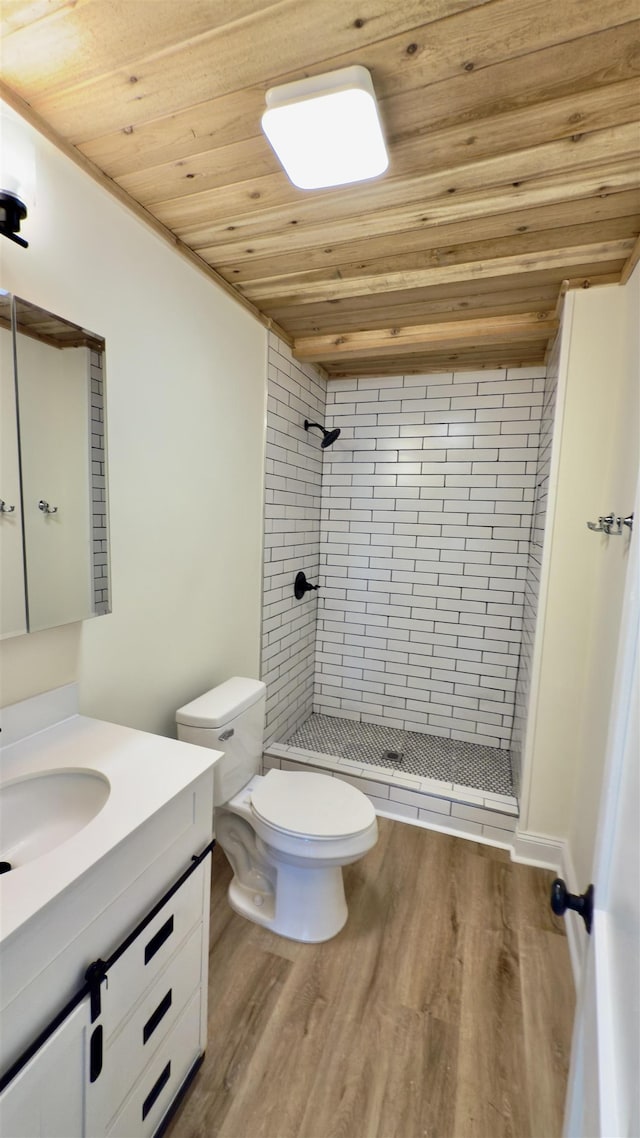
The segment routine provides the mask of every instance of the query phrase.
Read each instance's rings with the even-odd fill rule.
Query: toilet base
[[[228,899],[231,906],[238,914],[288,939],[306,943],[318,943],[331,939],[344,927],[348,916],[341,866],[309,868],[284,864],[277,864],[277,887],[275,892],[264,893],[242,884],[235,875],[228,888]]]

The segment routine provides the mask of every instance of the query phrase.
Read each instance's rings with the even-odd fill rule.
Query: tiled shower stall
[[[506,841],[514,827],[520,778],[520,738],[512,739],[517,693],[519,724],[525,712],[531,635],[522,646],[524,605],[529,627],[535,618],[536,574],[544,515],[554,384],[542,368],[379,377],[325,381],[313,368],[294,361],[287,346],[270,334],[266,470],[263,677],[267,685],[266,766],[327,770],[357,783],[383,812]],[[341,430],[332,447],[321,450],[319,433],[304,431],[305,418]],[[296,601],[292,584],[300,568],[319,589]]]

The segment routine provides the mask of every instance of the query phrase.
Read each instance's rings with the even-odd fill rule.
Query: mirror
[[[20,480],[17,437],[17,424],[12,323],[12,298],[6,293],[0,293],[0,591],[0,636],[11,636],[26,632],[26,600],[24,582],[24,563]]]
[[[0,295],[0,361],[2,365],[2,459],[0,473],[0,554],[3,585],[0,612],[0,634],[5,637],[44,629],[110,612],[107,494],[104,409],[104,339],[19,298]]]

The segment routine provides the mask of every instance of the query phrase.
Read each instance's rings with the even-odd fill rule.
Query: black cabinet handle
[[[156,1029],[165,1015],[169,1010],[172,1004],[172,989],[168,991],[143,1027],[143,1045],[145,1045]]]
[[[594,901],[594,887],[591,883],[584,894],[579,895],[568,893],[564,879],[557,878],[552,882],[550,903],[553,911],[557,916],[563,916],[568,909],[575,911],[582,917],[587,931],[590,935],[592,926]]]
[[[152,1108],[163,1089],[169,1080],[171,1072],[171,1063],[168,1062],[145,1100],[142,1107],[142,1120],[144,1120]]]
[[[102,1025],[98,1025],[93,1031],[90,1038],[89,1057],[89,1074],[90,1082],[93,1083],[97,1080],[102,1070],[103,1060],[103,1029]]]
[[[173,914],[145,946],[144,955],[145,966],[150,962],[153,957],[159,950],[172,933],[174,926],[174,919]]]

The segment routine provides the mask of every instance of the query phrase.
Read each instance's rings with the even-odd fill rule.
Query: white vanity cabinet
[[[220,753],[75,714],[75,692],[65,687],[2,711],[0,792],[18,780],[37,795],[42,778],[56,772],[93,773],[108,783],[109,792],[103,807],[70,836],[20,862],[2,876],[0,887],[0,1138],[149,1138],[157,1132],[181,1089],[197,1066],[206,1046],[209,904],[211,865],[214,767]],[[35,823],[42,828],[37,811],[24,810],[20,822],[27,836]]]
[[[3,1138],[149,1138],[155,1133],[183,1084],[204,1053],[206,1039],[210,858],[208,854],[187,870],[183,877],[123,941],[107,961],[95,961],[90,989],[9,1083],[0,1097],[0,1133]]]
[[[143,1138],[154,1133],[190,1071],[205,1050],[206,1036],[209,896],[210,886],[210,857],[206,858],[140,931],[110,967],[100,987],[99,1014],[95,1015],[89,1039],[89,1074],[86,1093],[86,1134]],[[92,1072],[91,1047],[102,1052],[99,1072]]]
[[[85,1133],[84,1108],[85,1068],[90,1030],[90,1014],[89,999],[85,998],[67,1017],[9,1084],[0,1096],[0,1133],[3,1138],[71,1138]]]

